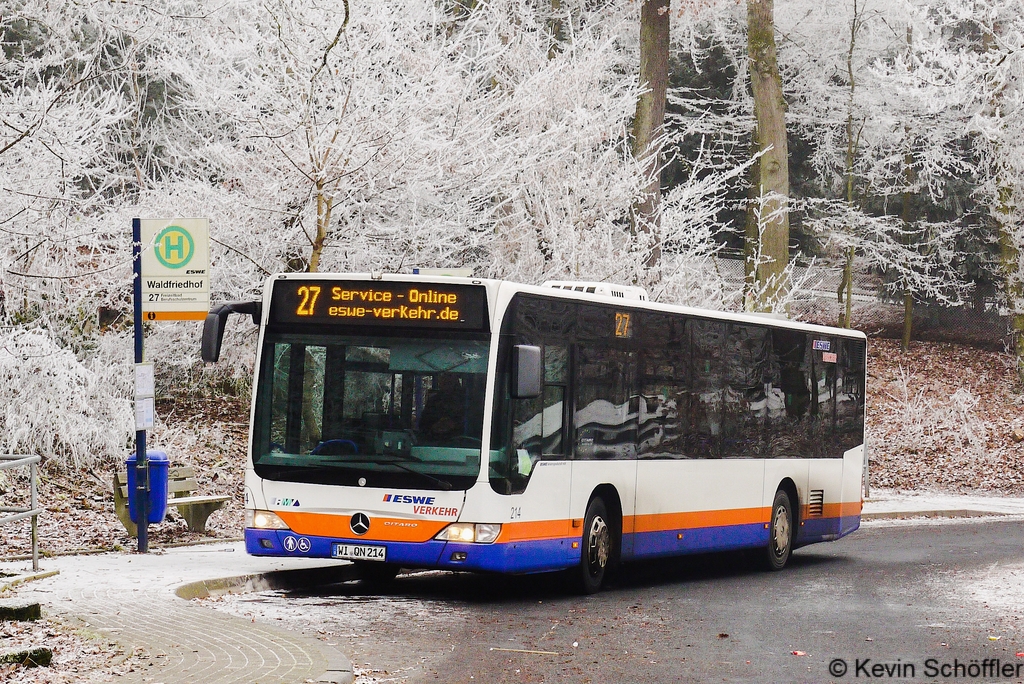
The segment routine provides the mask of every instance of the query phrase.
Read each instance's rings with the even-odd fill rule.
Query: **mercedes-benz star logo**
[[[369,517],[363,513],[357,513],[352,516],[350,524],[351,530],[357,535],[364,535],[369,530],[370,524]]]

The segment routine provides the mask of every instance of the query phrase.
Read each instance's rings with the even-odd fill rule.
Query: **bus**
[[[209,363],[219,358],[226,318],[232,313],[248,314],[259,327],[245,488],[245,545],[251,555],[350,559],[365,579],[390,579],[403,567],[522,574],[565,570],[582,592],[597,592],[619,562],[747,548],[769,569],[781,570],[796,547],[840,538],[860,527],[864,449],[866,338],[863,333],[754,315],[694,309],[648,301],[643,289],[599,283],[555,282],[532,286],[497,280],[409,275],[288,273],[268,277],[261,301],[231,302],[212,309],[203,327],[202,358]]]

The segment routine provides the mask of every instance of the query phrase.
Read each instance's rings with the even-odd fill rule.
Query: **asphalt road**
[[[428,572],[399,578],[385,596],[374,594],[357,582],[302,592],[235,596],[217,603],[226,610],[319,636],[352,657],[362,682],[705,682],[998,681],[1024,681],[1024,522],[1015,520],[918,525],[868,526],[841,541],[798,549],[786,571],[771,574],[756,569],[743,554],[719,554],[628,566],[614,588],[589,598],[565,594],[559,578],[548,576],[508,578]]]

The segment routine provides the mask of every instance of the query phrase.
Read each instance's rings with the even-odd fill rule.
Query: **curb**
[[[347,564],[288,570],[283,570],[192,582],[178,587],[174,595],[186,600],[214,597],[232,593],[245,593],[272,590],[285,590],[329,585],[356,579],[357,575],[355,564]],[[319,684],[351,684],[355,678],[353,666],[349,658],[333,647],[315,641],[317,647],[328,662],[326,671],[315,681]]]
[[[230,593],[245,593],[272,590],[284,590],[315,586],[323,586],[357,579],[356,568],[352,563],[347,564],[275,571],[192,582],[179,586],[175,591],[175,595],[186,600],[215,597]]]
[[[919,518],[961,518],[994,517],[1017,515],[1017,513],[998,511],[986,511],[966,509],[948,509],[943,510],[900,511],[861,513],[861,520],[899,520]]]
[[[60,570],[53,570],[49,571],[41,571],[29,574],[16,576],[0,585],[0,592],[5,591],[21,584],[32,581],[51,577],[59,574]]]
[[[130,549],[118,546],[109,548],[82,548],[57,551],[40,550],[39,558],[51,558],[109,553],[131,552]],[[243,542],[245,537],[226,537],[222,538],[213,538],[182,542],[175,542],[157,545],[149,547],[151,552],[172,548],[178,548],[225,543]],[[11,556],[0,558],[0,563],[24,561],[33,559],[29,553],[24,555]]]

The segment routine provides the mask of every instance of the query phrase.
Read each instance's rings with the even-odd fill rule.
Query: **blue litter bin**
[[[169,458],[164,451],[147,451],[150,488],[148,494],[148,523],[152,524],[161,522],[166,514],[168,494],[168,478]],[[127,483],[129,503],[129,513],[131,521],[139,525],[136,501],[134,490],[136,479],[136,454],[132,453],[127,460]]]

